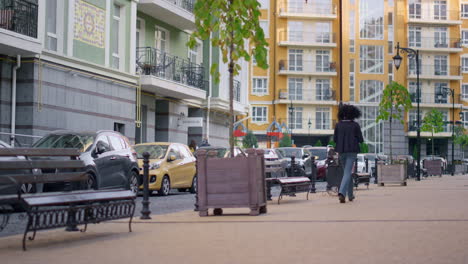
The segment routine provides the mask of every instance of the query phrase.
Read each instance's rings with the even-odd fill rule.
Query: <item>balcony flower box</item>
[[[214,215],[222,215],[222,208],[241,208],[245,207],[250,209],[250,215],[257,215],[267,212],[266,203],[267,200],[266,193],[265,167],[263,150],[247,149],[247,157],[238,156],[233,158],[214,158],[213,151],[200,150],[197,154],[198,182],[198,206],[200,216],[208,216],[208,208],[214,208]]]

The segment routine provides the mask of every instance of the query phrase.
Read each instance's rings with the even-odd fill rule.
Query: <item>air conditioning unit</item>
[[[281,99],[288,99],[288,93],[286,92],[280,92],[279,97]]]

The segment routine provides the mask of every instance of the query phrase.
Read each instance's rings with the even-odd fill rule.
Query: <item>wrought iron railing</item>
[[[408,131],[411,132],[417,131],[417,121],[413,120],[410,120],[408,123]],[[451,132],[451,124],[449,120],[448,123],[446,123],[442,126],[443,130],[442,132]],[[421,127],[423,123],[423,122],[422,118],[421,121]],[[423,132],[422,129],[421,132]]]
[[[421,93],[419,102],[421,103],[436,104],[452,104],[452,96],[449,94],[439,92],[441,93]],[[415,92],[411,92],[413,93],[410,93],[411,100],[413,103],[417,103],[417,95]],[[459,104],[461,95],[459,94],[455,94],[454,101],[455,99],[455,104]]]
[[[332,4],[321,4],[313,3],[313,1],[306,2],[306,1],[298,2],[294,1],[286,1],[286,0],[279,4],[280,13],[288,12],[286,13],[296,13],[316,15],[337,15],[337,6]]]
[[[448,10],[443,6],[440,7],[432,6],[413,8],[410,4],[408,10],[410,20],[434,20],[438,21],[455,20],[460,20],[460,10]]]
[[[296,42],[300,43],[309,44],[332,44],[336,43],[336,34],[329,32],[314,32],[310,31],[292,30],[287,31],[283,30],[279,32],[280,41]]]
[[[437,65],[422,65],[424,66],[420,66],[420,68],[419,72],[420,76],[424,75],[425,76],[461,76],[461,67],[459,66]],[[415,77],[417,73],[416,71],[416,67],[409,67],[408,72],[408,74]]]
[[[325,89],[310,89],[292,90],[280,89],[279,92],[279,99],[288,100],[311,101],[335,101],[336,99],[336,95],[335,90],[331,89]]]
[[[173,81],[207,91],[207,82],[204,77],[205,73],[204,68],[200,65],[159,50],[151,47],[139,47],[137,50],[137,72],[139,72],[143,75],[151,75],[160,78]]]
[[[29,0],[31,1],[21,0],[0,0],[0,28],[8,30],[24,35],[35,38],[37,38],[38,12],[38,8],[37,1]]]
[[[192,13],[193,13],[195,2],[195,0],[164,0],[166,1],[184,9]]]
[[[281,118],[282,119],[278,119],[278,121],[281,125],[283,123],[287,124],[288,128],[295,130],[302,130],[302,132],[308,132],[305,130],[309,130],[309,123],[310,125],[310,130],[329,130],[334,129],[335,126],[337,122],[335,119],[327,118],[320,119],[314,118],[289,118],[285,119]]]
[[[423,38],[419,38],[409,39],[409,47],[414,48],[441,48],[439,49],[448,48],[461,48],[461,39],[459,38],[432,38],[427,37]]]
[[[300,60],[279,60],[279,70],[282,71],[302,72],[309,73],[336,73],[336,63],[324,60],[325,61],[308,61],[298,59]]]

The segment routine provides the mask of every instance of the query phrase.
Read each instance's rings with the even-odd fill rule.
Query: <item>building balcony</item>
[[[279,98],[277,103],[282,104],[288,104],[292,102],[294,104],[304,104],[311,105],[309,104],[318,105],[337,105],[336,96],[336,91],[331,89],[304,89],[298,92],[294,93],[285,89],[281,89],[279,92]]]
[[[445,66],[429,65],[425,65],[420,67],[420,79],[435,80],[462,80],[463,77],[461,73],[461,66]],[[408,79],[417,79],[416,68],[411,67],[408,71]]]
[[[289,31],[284,30],[279,32],[279,46],[296,47],[304,47],[333,48],[337,47],[335,33],[325,32],[296,31],[289,30]]]
[[[425,107],[451,108],[452,108],[452,96],[446,93],[421,93],[419,103]],[[415,107],[418,101],[417,98],[417,94],[415,92],[410,93],[411,101]],[[454,101],[455,104],[460,104],[461,102],[461,95],[459,94],[455,94]]]
[[[337,19],[337,9],[336,5],[328,4],[330,5],[324,4],[314,4],[312,0],[307,3],[305,1],[297,2],[287,2],[285,1],[279,4],[279,17],[288,18],[313,19],[319,19],[324,20]]]
[[[451,137],[452,135],[451,125],[450,120],[443,125],[443,131],[438,133],[434,133],[435,138],[436,137]],[[416,137],[417,135],[417,121],[415,120],[410,120],[408,123],[408,136],[411,137]],[[425,132],[421,131],[421,137],[430,137],[432,136],[432,132]],[[422,117],[421,119],[421,127],[422,125]]]
[[[334,128],[337,122],[336,120],[329,118],[322,119],[308,118],[288,118],[286,119],[280,119],[278,120],[280,124],[286,123],[291,131],[292,129],[292,134],[295,135],[301,134],[304,135],[334,135]],[[289,121],[292,120],[292,122]],[[310,122],[310,127],[309,125]]]
[[[407,9],[409,10],[408,22],[414,24],[427,24],[448,25],[461,25],[462,23],[460,16],[460,10],[447,10],[443,8],[429,7],[431,8],[417,8],[412,10],[411,8]]]
[[[18,55],[30,55],[41,54],[42,46],[37,38],[38,32],[38,4],[31,1],[21,0],[0,0],[0,53],[11,56]]]
[[[444,39],[436,38],[421,38],[416,41],[409,41],[409,47],[415,49],[422,51],[445,52],[455,53],[463,51],[461,40],[460,38],[448,38]]]
[[[195,0],[140,0],[138,6],[138,10],[141,12],[151,16],[151,17],[162,20],[165,23],[169,25],[174,26],[182,30],[195,30],[195,17],[193,11],[195,3]]]
[[[159,50],[149,47],[139,47],[136,52],[137,60],[137,70],[141,75],[141,86],[144,91],[167,97],[171,97],[181,99],[206,99],[206,88],[208,83],[204,77],[204,68],[200,65]]]
[[[279,60],[279,70],[278,74],[283,75],[309,76],[337,76],[336,67],[336,62],[318,61],[307,61],[297,60],[293,61],[285,60]]]

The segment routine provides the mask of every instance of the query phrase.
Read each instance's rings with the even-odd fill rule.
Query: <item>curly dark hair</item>
[[[348,104],[344,104],[340,106],[338,112],[338,119],[341,120],[352,120],[357,119],[361,117],[361,111],[355,106]]]

